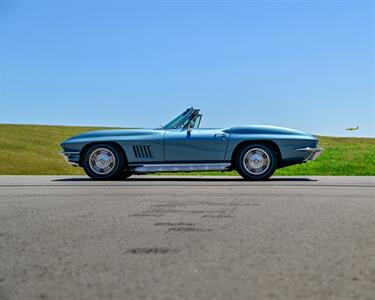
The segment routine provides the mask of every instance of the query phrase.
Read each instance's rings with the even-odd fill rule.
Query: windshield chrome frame
[[[199,114],[199,109],[195,109],[192,107],[186,110],[164,126],[159,127],[158,129],[184,129],[188,127],[188,124],[191,124],[193,120],[194,122],[198,117],[200,118],[198,126],[199,127],[202,116],[203,115]],[[198,127],[193,126],[196,128]]]

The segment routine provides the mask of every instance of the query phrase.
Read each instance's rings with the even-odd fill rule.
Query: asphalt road
[[[278,299],[375,299],[375,177],[302,177],[276,178],[267,182],[246,182],[238,178],[228,177],[212,178],[140,177],[120,182],[93,182],[84,177],[32,176],[0,176],[0,299],[102,299]]]

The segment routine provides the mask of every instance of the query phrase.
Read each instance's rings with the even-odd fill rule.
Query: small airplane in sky
[[[359,129],[359,126],[355,126],[357,127],[347,128],[345,129],[349,131],[354,131]]]

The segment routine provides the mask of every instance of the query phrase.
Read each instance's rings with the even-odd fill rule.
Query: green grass
[[[71,136],[82,132],[99,129],[94,127],[52,126],[28,125],[18,125],[0,124],[0,145],[1,149],[0,154],[0,174],[27,175],[64,175],[83,174],[82,169],[69,166],[58,153],[61,150],[59,145],[62,141]],[[297,165],[277,170],[276,175],[375,175],[375,138],[354,138],[320,137],[320,144],[324,149],[323,154],[315,161],[304,164]],[[232,172],[206,172],[188,173],[192,175],[238,175],[234,171]],[[175,173],[183,175],[187,173]]]
[[[330,137],[320,137],[320,146],[324,148],[324,152],[314,161],[307,163],[288,167],[280,169],[276,172],[276,175],[339,175],[344,176],[357,175],[355,176],[375,175],[375,138],[352,138]]]
[[[0,174],[29,175],[52,175],[75,174],[83,174],[82,169],[73,167],[66,163],[63,157],[57,153],[61,152],[60,143],[71,136],[83,132],[98,129],[93,127],[48,126],[32,125],[16,125],[0,124],[0,145],[1,149],[0,154]]]

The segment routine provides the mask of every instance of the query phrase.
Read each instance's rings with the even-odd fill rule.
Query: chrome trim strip
[[[230,163],[209,163],[207,164],[154,164],[138,165],[134,166],[130,165],[129,166],[134,173],[142,173],[163,172],[181,172],[200,171],[223,170],[229,169],[231,165]]]
[[[319,147],[316,148],[306,147],[304,148],[300,148],[295,150],[298,151],[309,151],[314,152],[319,151],[320,153],[323,149]]]
[[[70,152],[60,151],[59,154],[62,155],[66,156],[71,155],[78,155],[81,153],[79,152]]]

